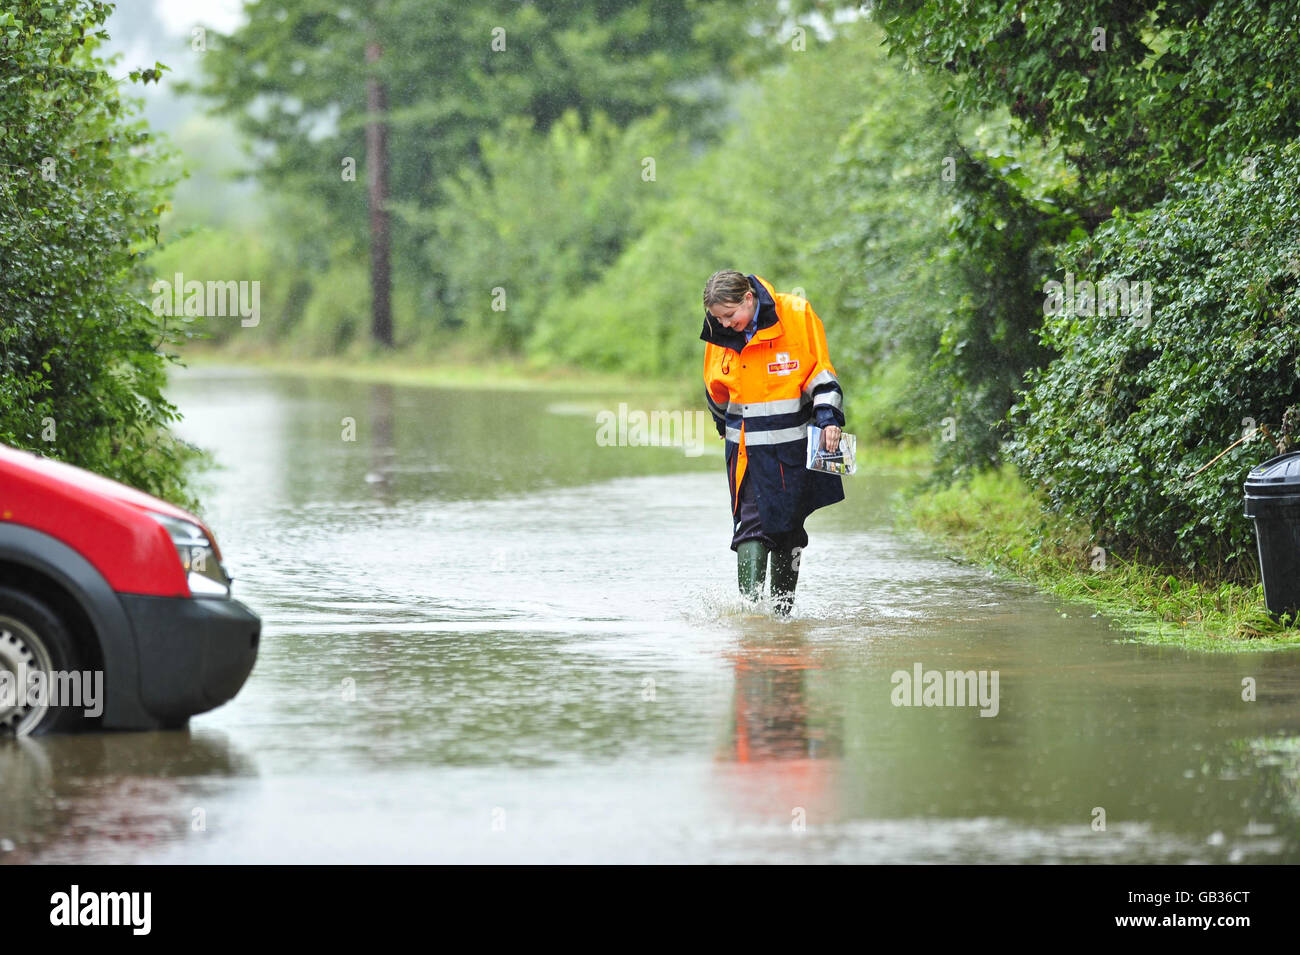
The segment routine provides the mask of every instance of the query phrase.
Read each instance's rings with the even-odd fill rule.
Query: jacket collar
[[[757,323],[754,339],[766,338],[771,336],[762,334],[763,330],[769,328],[777,323],[778,319],[772,287],[769,283],[754,274],[746,276],[758,302]],[[723,326],[706,313],[700,339],[739,352],[745,347],[746,341],[743,331],[734,331]]]

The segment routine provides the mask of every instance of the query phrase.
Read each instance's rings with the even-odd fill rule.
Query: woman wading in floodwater
[[[700,338],[705,341],[704,376],[706,400],[720,435],[725,437],[725,455],[733,517],[732,549],[736,551],[740,592],[751,600],[761,597],[770,552],[772,565],[771,596],[775,613],[787,615],[793,604],[801,552],[809,540],[802,523],[813,510],[844,499],[840,476],[805,470],[808,424],[822,426],[826,449],[837,450],[844,421],[842,392],[830,361],[822,323],[806,299],[775,291],[765,279],[731,270],[714,272],[704,288],[705,321]]]

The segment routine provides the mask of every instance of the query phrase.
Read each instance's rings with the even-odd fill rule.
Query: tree
[[[945,452],[948,474],[997,461],[1010,428],[1005,416],[1028,373],[1046,362],[1053,352],[1032,342],[1044,282],[1052,278],[1061,246],[1084,239],[1118,212],[1138,212],[1166,198],[1171,182],[1192,172],[1215,177],[1231,166],[1245,172],[1260,149],[1289,141],[1300,132],[1300,88],[1293,76],[1300,57],[1300,1],[1216,0],[993,0],[970,4],[956,17],[941,0],[880,0],[872,12],[887,34],[891,52],[948,81],[947,104],[961,114],[1006,110],[1016,136],[997,154],[970,148],[952,248],[962,261],[970,292],[936,354],[937,365],[949,369],[951,401],[977,410]],[[1034,152],[1060,155],[1060,168],[1024,169],[1022,160]]]
[[[1045,491],[1051,508],[1084,518],[1107,548],[1183,565],[1210,577],[1252,574],[1249,528],[1239,510],[1243,467],[1273,449],[1261,441],[1234,442],[1256,423],[1285,441],[1284,422],[1294,423],[1300,398],[1293,314],[1300,261],[1295,252],[1297,160],[1294,141],[1299,133],[1300,0],[1084,0],[981,3],[955,18],[936,0],[881,0],[876,9],[895,52],[949,80],[949,104],[960,110],[1006,108],[1014,119],[1022,156],[1036,140],[1062,155],[1068,174],[1022,176],[1014,185],[1019,197],[1060,213],[1054,227],[1031,231],[1010,215],[972,223],[961,247],[993,275],[1007,243],[997,236],[1019,235],[1039,277],[1006,296],[1024,314],[1042,308],[1041,343],[1055,356],[1045,367],[1028,369],[1009,420],[996,423],[1022,473]],[[1064,279],[1069,291],[1046,285]],[[982,362],[996,375],[998,361]]]
[[[426,301],[439,300],[445,284],[421,254],[432,233],[427,214],[443,202],[442,182],[467,163],[479,167],[479,137],[514,116],[529,116],[542,134],[570,108],[586,119],[597,106],[619,126],[668,104],[687,125],[709,105],[695,81],[713,74],[751,39],[739,26],[765,5],[739,0],[704,5],[688,0],[645,2],[574,0],[560,4],[523,3],[495,6],[436,0],[256,0],[246,7],[248,22],[216,44],[204,60],[208,78],[203,89],[257,141],[269,148],[257,171],[270,189],[325,203],[337,231],[352,238],[358,249],[384,243],[390,214],[397,272],[421,277]],[[367,216],[360,193],[341,171],[366,154],[368,165],[384,167],[379,145],[387,147],[388,167],[368,170],[372,208]],[[364,150],[368,137],[376,152]]]

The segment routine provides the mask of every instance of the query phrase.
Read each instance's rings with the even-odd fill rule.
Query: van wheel
[[[76,647],[63,621],[43,603],[23,592],[0,586],[0,733],[20,736],[71,730],[84,720],[83,714],[90,704],[84,700],[75,706],[50,704],[74,702],[62,698],[68,685],[51,682],[50,677],[57,672],[71,673],[79,671]],[[45,672],[44,693],[29,690],[33,685],[27,676],[38,671]]]

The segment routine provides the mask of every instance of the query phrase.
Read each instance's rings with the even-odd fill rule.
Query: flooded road
[[[493,862],[1217,862],[1300,861],[1300,654],[1208,654],[1130,644],[1103,620],[947,558],[942,549],[894,530],[890,499],[908,479],[868,473],[845,480],[846,502],[813,515],[793,617],[785,621],[750,613],[738,602],[719,441],[695,457],[678,448],[598,446],[595,415],[636,396],[420,389],[198,368],[177,373],[168,392],[187,417],[177,431],[213,452],[224,468],[205,475],[204,508],[235,577],[235,594],[264,618],[260,661],[239,697],[182,731],[0,741],[0,862]],[[951,680],[930,696],[903,683],[919,671],[971,671],[997,677],[995,705],[953,705]],[[1246,677],[1255,680],[1257,700],[1242,701]]]

